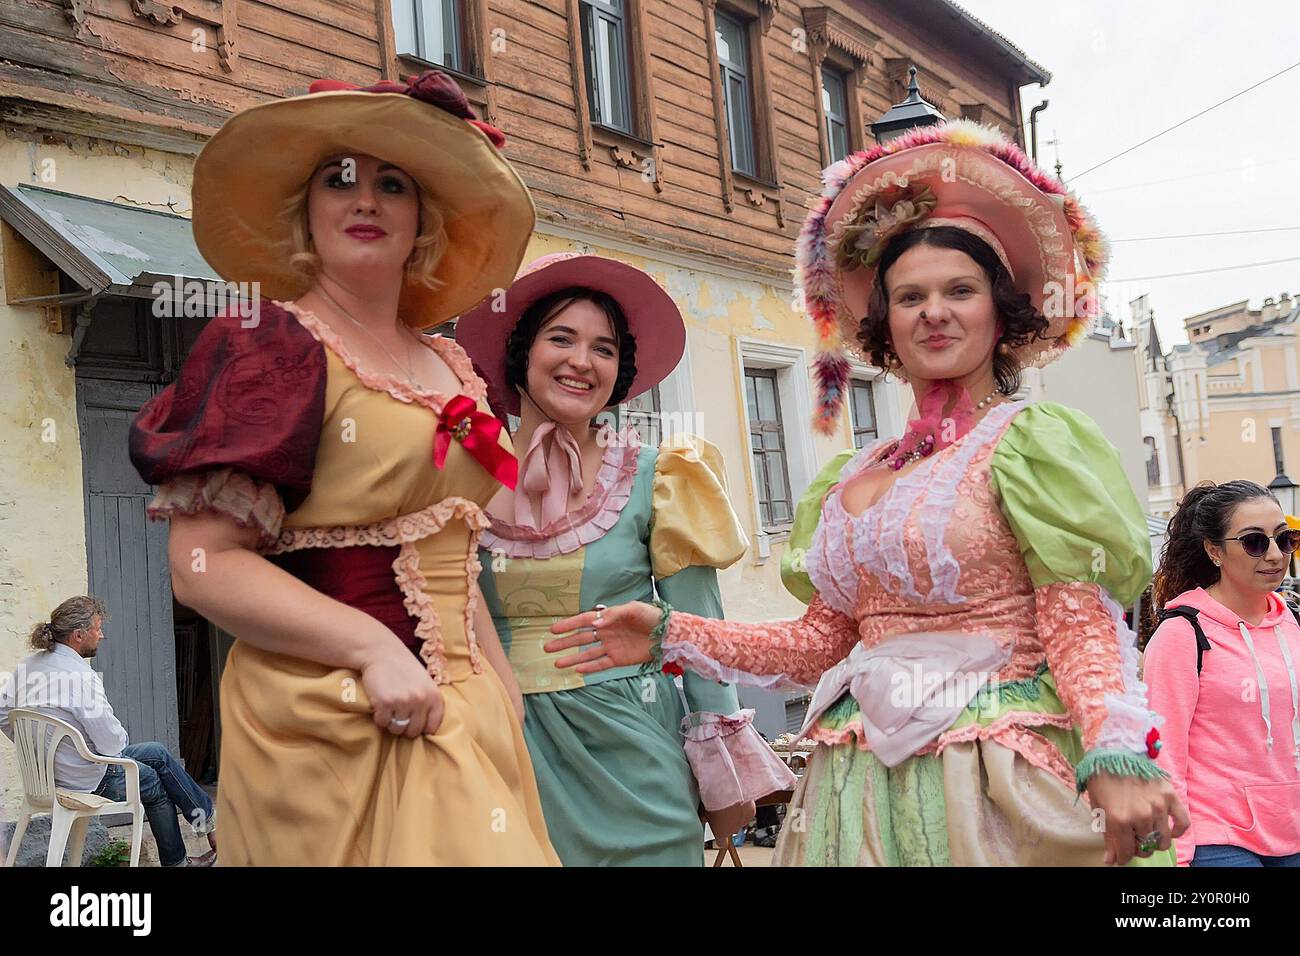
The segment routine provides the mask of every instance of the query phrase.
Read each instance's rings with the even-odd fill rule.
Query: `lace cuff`
[[[148,517],[156,520],[165,519],[177,514],[192,515],[205,511],[221,513],[233,519],[240,527],[257,529],[260,534],[259,547],[268,547],[278,538],[285,511],[281,498],[274,485],[256,480],[245,473],[228,467],[213,471],[182,474],[160,486],[156,495],[147,508]]]
[[[663,662],[682,665],[711,680],[768,688],[803,689],[814,686],[824,671],[841,661],[861,638],[854,619],[835,611],[816,594],[802,619],[761,623],[744,623],[710,619],[679,612],[672,613],[662,645]]]
[[[1082,581],[1049,584],[1036,589],[1037,616],[1043,644],[1062,700],[1082,730],[1083,744],[1089,750],[1119,751],[1144,756],[1152,744],[1152,734],[1162,721],[1147,705],[1147,688],[1138,676],[1139,654],[1134,633],[1126,625],[1121,607],[1098,585]]]
[[[797,779],[752,725],[754,711],[746,709],[729,716],[704,712],[692,713],[683,720],[682,727],[685,738],[684,750],[696,778],[703,807],[710,811],[722,809],[796,787]]]

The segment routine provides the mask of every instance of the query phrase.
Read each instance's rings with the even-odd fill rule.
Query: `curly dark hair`
[[[559,309],[579,300],[591,302],[603,311],[611,324],[618,347],[618,372],[607,407],[615,406],[625,401],[637,371],[635,359],[636,349],[635,337],[630,333],[627,320],[618,302],[607,293],[583,287],[569,287],[540,298],[526,309],[512,331],[507,343],[505,361],[505,377],[507,387],[514,390],[527,391],[528,356],[537,334]]]
[[[1029,295],[1017,291],[1008,271],[992,248],[982,239],[966,230],[950,226],[937,226],[932,228],[912,229],[894,238],[886,248],[879,262],[866,316],[859,325],[858,340],[872,364],[885,369],[899,368],[899,362],[889,337],[888,316],[889,311],[885,277],[889,269],[906,251],[922,245],[955,250],[965,253],[981,267],[989,280],[994,303],[1001,321],[1002,332],[994,352],[994,374],[998,390],[1006,396],[1019,390],[1022,367],[1015,355],[1016,349],[1044,336],[1049,324],[1046,318],[1034,308]]]
[[[1172,598],[1197,587],[1207,587],[1219,581],[1222,572],[1213,563],[1204,546],[1204,540],[1221,541],[1227,532],[1234,509],[1243,502],[1258,498],[1278,499],[1266,488],[1249,480],[1234,480],[1217,485],[1207,480],[1190,489],[1182,498],[1168,524],[1167,535],[1154,581],[1153,595],[1155,607],[1162,608]]]

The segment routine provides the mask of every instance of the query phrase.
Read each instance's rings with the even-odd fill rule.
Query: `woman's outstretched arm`
[[[859,639],[857,623],[829,606],[816,595],[801,619],[760,623],[745,623],[705,618],[673,611],[661,647],[664,664],[674,663],[712,679],[762,687],[813,686],[827,669],[842,661]],[[555,623],[551,632],[565,635],[545,645],[548,652],[597,644],[556,662],[556,667],[576,667],[582,674],[653,660],[655,640],[650,636],[660,622],[661,612],[652,605],[635,602],[603,611],[599,625],[594,610]]]

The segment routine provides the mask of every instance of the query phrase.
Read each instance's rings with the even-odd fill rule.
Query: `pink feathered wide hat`
[[[520,414],[520,395],[506,384],[506,347],[511,333],[527,309],[541,298],[569,287],[581,287],[607,293],[619,303],[636,344],[636,374],[626,398],[637,397],[662,381],[675,369],[685,350],[686,335],[683,317],[672,297],[646,272],[614,259],[572,252],[544,255],[525,266],[500,301],[493,295],[460,317],[465,330],[457,339],[488,381],[493,407]]]
[[[1045,366],[1084,336],[1097,312],[1096,284],[1102,277],[1108,257],[1106,242],[1088,212],[1057,179],[1040,170],[1002,132],[964,119],[912,131],[886,144],[851,156],[823,171],[824,193],[804,223],[796,250],[796,281],[820,337],[816,367],[819,395],[815,426],[827,434],[836,428],[849,372],[846,350],[855,350],[857,327],[867,313],[881,255],[893,238],[912,229],[950,226],[965,229],[987,242],[1007,267],[1018,290],[1029,295],[1034,307],[1050,322],[1044,337],[1022,346],[1017,353],[1023,366]]]

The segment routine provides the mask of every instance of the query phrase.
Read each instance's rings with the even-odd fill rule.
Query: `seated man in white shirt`
[[[13,740],[9,711],[17,707],[30,708],[63,720],[80,730],[91,750],[105,756],[126,756],[140,766],[140,796],[164,866],[192,865],[211,866],[216,859],[212,800],[163,746],[156,742],[132,743],[105,696],[101,676],[88,665],[103,638],[102,626],[107,616],[103,603],[95,597],[79,596],[64,601],[52,614],[49,622],[36,625],[29,641],[37,652],[21,661],[0,695],[0,731]],[[116,801],[125,798],[125,773],[121,766],[108,767],[84,760],[69,741],[63,741],[55,755],[55,782],[62,788],[92,792]],[[197,832],[207,832],[212,850],[202,856],[188,859],[177,817],[178,807]]]

